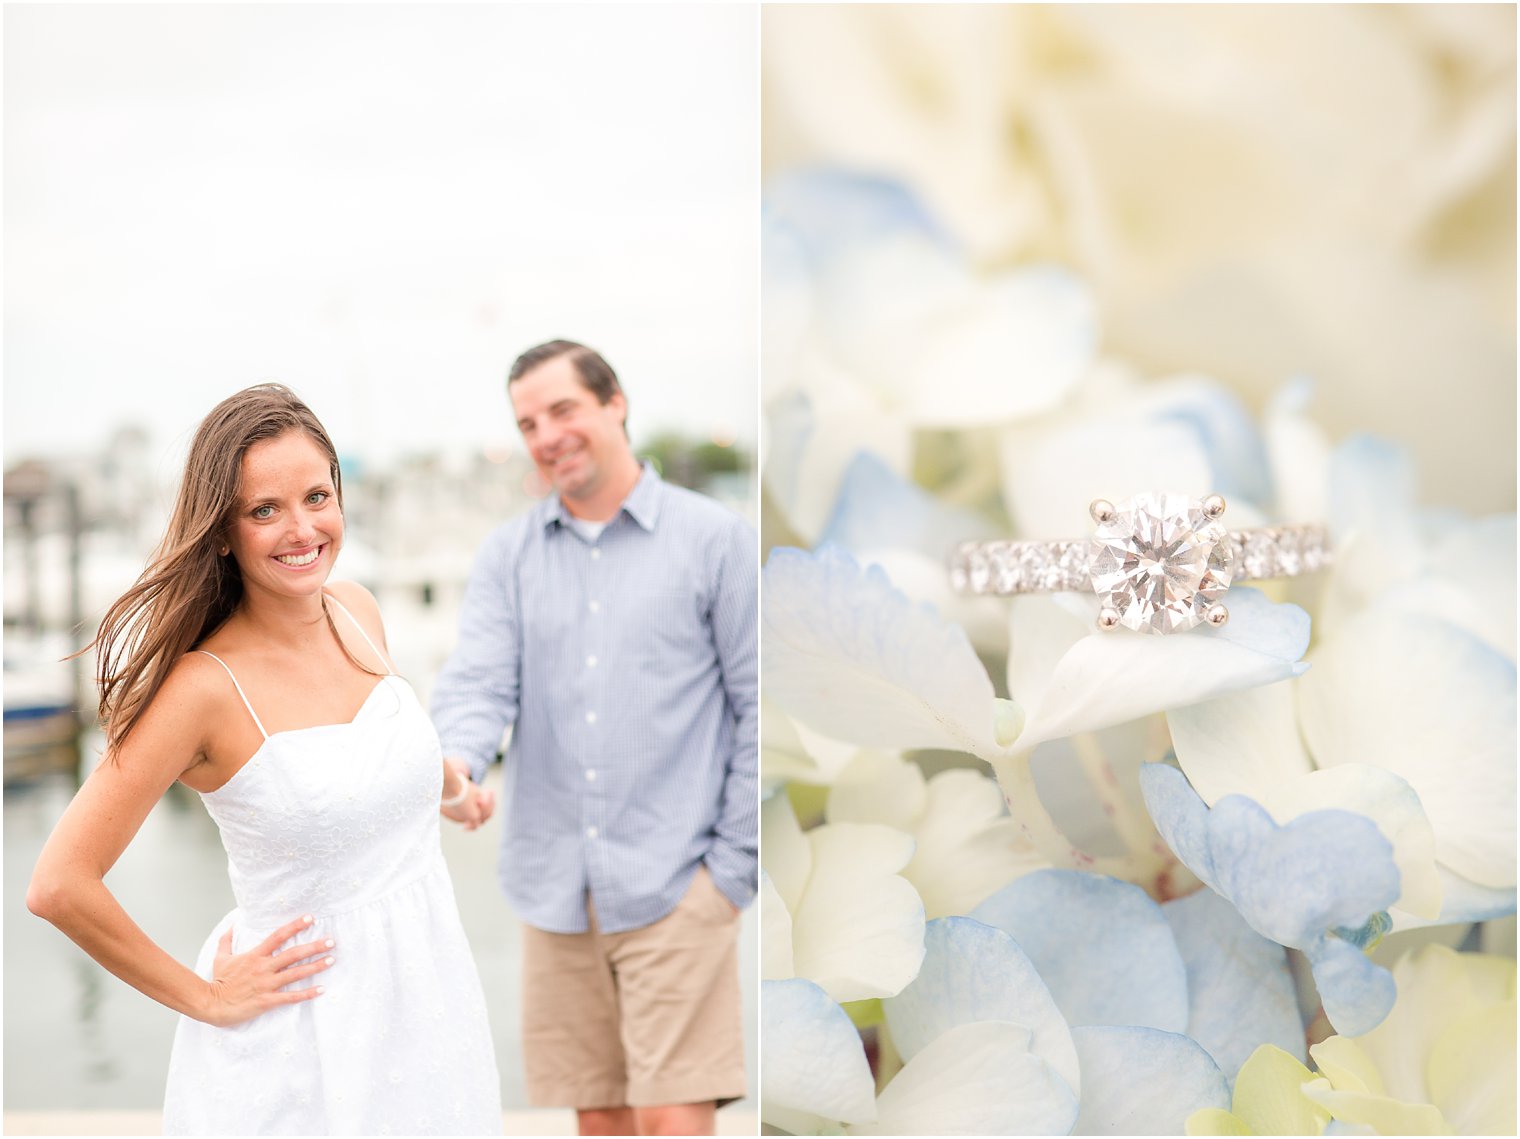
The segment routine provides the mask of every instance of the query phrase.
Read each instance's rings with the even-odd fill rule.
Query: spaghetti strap
[[[332,593],[323,593],[347,618],[357,630],[366,643],[388,670],[387,675],[394,675],[394,667],[388,656],[380,650],[368,636],[363,627]]]
[[[262,735],[267,740],[269,736],[239,683],[235,675],[227,664],[214,654],[206,650],[194,650],[210,657],[222,666],[229,676],[237,692]]]

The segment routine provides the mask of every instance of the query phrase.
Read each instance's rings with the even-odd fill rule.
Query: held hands
[[[280,927],[252,949],[242,954],[232,954],[232,931],[230,927],[220,940],[213,964],[209,1009],[203,1021],[218,1027],[228,1027],[248,1020],[273,1008],[313,999],[324,992],[322,985],[291,991],[282,991],[282,987],[311,976],[330,967],[335,961],[330,952],[334,947],[333,940],[307,941],[277,952],[280,945],[308,927],[313,919],[304,917]]]
[[[440,806],[441,813],[446,817],[463,825],[466,830],[476,830],[488,820],[494,811],[494,793],[473,783],[469,777],[468,767],[461,761],[449,759],[445,761],[446,776],[444,790],[444,799]],[[465,798],[455,802],[462,793]]]

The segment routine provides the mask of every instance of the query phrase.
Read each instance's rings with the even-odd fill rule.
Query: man
[[[612,368],[591,348],[554,340],[525,352],[511,368],[507,391],[525,444],[554,495],[492,533],[480,551],[464,598],[460,643],[440,676],[431,708],[450,764],[478,784],[507,724],[514,727],[505,766],[502,885],[524,923],[523,1044],[529,1096],[534,1105],[575,1107],[581,1134],[712,1134],[716,1104],[745,1094],[736,943],[739,911],[756,892],[758,715],[756,653],[758,551],[752,528],[730,512],[696,493],[668,485],[633,456],[626,430],[627,402]],[[482,795],[465,809],[467,825],[491,807]]]

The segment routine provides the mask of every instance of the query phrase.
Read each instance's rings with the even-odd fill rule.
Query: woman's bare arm
[[[208,658],[186,658],[177,666],[127,740],[90,775],[60,819],[38,859],[27,894],[27,907],[59,928],[105,969],[151,998],[183,1014],[214,1024],[239,1023],[275,1005],[316,996],[315,988],[286,993],[277,989],[326,966],[298,965],[299,958],[272,950],[307,924],[299,919],[277,933],[279,940],[239,956],[220,955],[216,979],[209,983],[160,948],[127,914],[102,882],[166,790],[181,774],[202,761],[207,749],[207,725],[226,719],[226,707],[209,668],[218,667]],[[304,956],[326,951],[314,946]]]

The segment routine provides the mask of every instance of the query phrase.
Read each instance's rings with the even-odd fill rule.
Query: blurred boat
[[[72,667],[60,659],[71,650],[66,635],[32,636],[14,632],[5,638],[4,659],[4,746],[3,779],[6,785],[35,778],[53,771],[77,772],[79,758],[80,712],[75,696]]]

